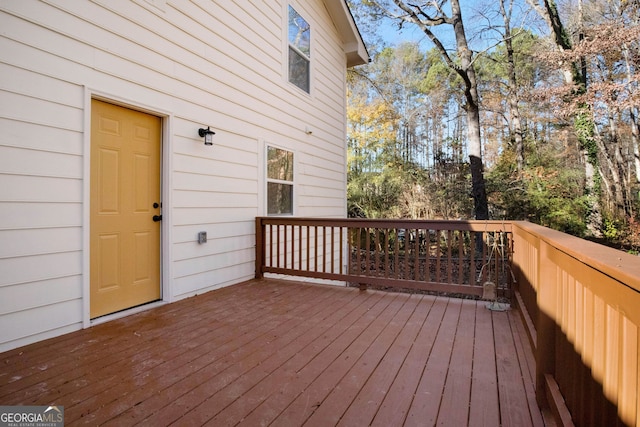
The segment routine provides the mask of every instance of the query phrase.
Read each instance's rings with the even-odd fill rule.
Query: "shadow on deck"
[[[378,425],[383,426],[416,425],[544,425],[534,392],[535,362],[520,316],[515,310],[501,312],[487,310],[485,302],[416,294],[395,293],[268,279],[246,282],[0,354],[0,404],[5,405],[64,405],[66,425],[237,425]]]

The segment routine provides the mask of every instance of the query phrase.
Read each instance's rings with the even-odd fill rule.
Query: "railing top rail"
[[[295,217],[280,216],[276,217],[258,217],[257,219],[263,223],[267,224],[282,225],[307,225],[330,226],[338,226],[355,228],[360,227],[372,227],[394,229],[431,229],[475,231],[479,232],[484,231],[511,231],[511,221],[481,220],[420,220],[398,219],[370,219],[348,218],[327,218]]]
[[[524,221],[512,221],[514,234],[519,229],[536,236],[541,240],[580,262],[597,270],[636,291],[640,293],[640,257],[612,248],[532,223]]]

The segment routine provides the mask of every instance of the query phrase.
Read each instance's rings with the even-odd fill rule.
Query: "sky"
[[[460,0],[462,15],[470,47],[475,50],[482,50],[496,43],[498,35],[496,32],[488,32],[484,39],[474,36],[480,27],[499,26],[503,25],[502,17],[497,12],[497,2],[493,0]],[[397,21],[385,18],[377,27],[380,35],[387,44],[396,45],[406,41],[418,42],[422,48],[426,50],[434,47],[432,43],[422,31],[413,24],[405,24],[402,30],[398,29]],[[455,49],[455,42],[451,26],[445,25],[440,29],[434,28],[434,32],[447,48],[453,50]],[[521,24],[522,11],[527,9],[525,0],[514,0],[514,18],[512,18],[512,27]],[[491,9],[493,14],[489,20],[479,12],[484,9]],[[482,6],[486,3],[490,6]],[[366,41],[368,36],[364,35]],[[355,21],[358,22],[358,16]]]

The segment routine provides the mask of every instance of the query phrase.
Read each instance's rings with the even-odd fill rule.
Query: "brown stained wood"
[[[503,426],[511,426],[532,425],[527,394],[524,386],[522,370],[520,366],[511,329],[509,312],[493,312],[494,337],[496,348],[496,362],[498,378],[498,385],[501,403],[501,418]]]
[[[378,228],[371,228],[374,235],[374,239],[373,258],[373,264],[374,276],[377,276],[383,275],[386,273],[380,271],[379,265],[380,265],[382,255],[380,254],[379,249],[381,247],[380,238],[380,232]]]
[[[283,267],[286,268],[288,267],[288,255],[289,253],[293,253],[293,246],[290,251],[288,247],[288,243],[291,239],[288,238],[288,232],[289,226],[284,224],[283,229],[283,242],[282,242],[284,247],[283,254]],[[291,241],[292,246],[293,245],[293,241]]]
[[[112,322],[108,325],[100,325],[77,334],[72,334],[34,344],[28,348],[34,347],[34,355],[19,349],[2,354],[3,369],[13,373],[15,380],[3,381],[0,396],[3,402],[14,405],[14,401],[29,402],[38,395],[40,387],[45,383],[49,386],[59,382],[67,382],[90,372],[94,363],[107,370],[115,362],[121,362],[136,352],[142,338],[146,340],[158,339],[163,333],[162,327],[178,330],[183,326],[191,327],[192,319],[181,319],[175,322],[160,322],[153,324],[146,322],[138,315],[130,317],[129,328],[122,327],[118,322]],[[174,312],[174,307],[166,306],[156,309],[170,318]],[[220,298],[230,297],[232,293],[223,291]],[[67,337],[77,337],[74,346]],[[198,308],[193,306],[195,316],[199,315]],[[242,295],[242,287],[237,292]],[[184,304],[189,306],[190,300]]]
[[[314,228],[314,227],[310,225],[307,227],[307,256],[306,269],[309,271],[313,271],[312,262],[314,258],[312,254],[315,247],[316,247],[313,241],[312,229]]]
[[[304,243],[303,234],[303,227],[298,225],[297,230],[297,235],[295,238],[297,241],[297,251],[298,255],[297,268],[302,269],[304,265],[303,263],[304,259],[304,250],[303,241]]]
[[[371,229],[369,228],[365,228],[365,268],[364,274],[366,275],[370,275],[371,271],[371,262],[370,258],[371,254]]]
[[[222,398],[215,401],[216,405],[222,405],[230,403],[229,399],[241,396],[241,390],[235,388],[239,381],[251,381],[256,377],[260,378],[283,358],[297,350],[298,346],[305,342],[299,338],[304,335],[306,327],[299,320],[302,316],[308,319],[308,325],[323,321],[331,311],[330,307],[337,301],[333,301],[326,304],[315,304],[313,309],[307,304],[301,307],[301,311],[283,324],[275,331],[265,334],[230,353],[228,357],[213,361],[200,370],[180,379],[177,387],[173,387],[168,392],[158,395],[134,407],[131,414],[124,413],[121,418],[128,421],[134,414],[136,422],[144,420],[151,425],[158,425],[178,420],[187,415],[199,420],[209,414],[203,411],[214,410],[220,406],[203,407],[201,403],[209,401],[215,396]],[[122,419],[115,419],[113,425],[120,425]],[[193,414],[185,415],[188,410],[194,410]]]
[[[94,394],[94,401],[80,406],[80,408],[99,408],[84,419],[88,422],[102,423],[128,410],[126,419],[137,420],[136,411],[152,408],[155,400],[173,395],[180,395],[180,390],[188,391],[194,388],[202,378],[213,371],[217,372],[250,353],[260,346],[273,340],[279,329],[293,323],[277,311],[271,312],[262,309],[257,311],[258,317],[255,321],[249,322],[241,316],[238,320],[243,327],[231,329],[227,328],[218,332],[216,339],[205,336],[204,342],[197,342],[193,349],[187,348],[186,360],[176,360],[166,356],[166,351],[161,355],[171,365],[164,365],[157,371],[146,372],[133,378],[137,387],[131,391],[131,383],[126,383],[114,389],[107,387],[105,393]],[[299,305],[299,310],[303,311],[310,308],[309,302],[291,295]],[[316,298],[320,300],[330,296],[326,291],[320,294],[304,295],[308,298]],[[183,346],[180,342],[164,342],[176,348]],[[153,382],[154,387],[144,388],[147,379]],[[271,302],[276,308],[282,301],[276,300]],[[250,303],[252,298],[245,298],[244,303]],[[105,383],[96,383],[103,387]]]
[[[447,258],[446,262],[447,266],[447,283],[453,283],[452,278],[452,249],[453,237],[452,239],[453,231],[451,230],[447,230]],[[462,269],[461,267],[460,270]]]
[[[368,292],[371,296],[366,305],[362,306],[366,311],[357,310],[336,329],[337,337],[331,337],[329,344],[323,349],[319,349],[318,353],[308,364],[298,371],[296,379],[285,387],[281,387],[281,392],[272,394],[267,401],[262,404],[241,423],[249,426],[273,421],[277,417],[276,424],[300,425],[308,416],[308,409],[320,402],[331,390],[336,382],[340,379],[350,360],[355,360],[355,356],[365,351],[369,340],[368,335],[377,327],[373,323],[389,306],[390,298],[382,298],[382,293],[372,293]]]
[[[530,343],[529,337],[522,321],[522,316],[512,311],[509,312],[510,322],[512,326],[513,337],[517,352],[520,367],[522,374],[525,391],[529,406],[532,424],[537,427],[541,427],[545,424],[541,413],[538,409],[535,397],[535,358]],[[514,319],[514,316],[519,316],[519,319]]]
[[[400,271],[399,256],[400,250],[399,241],[398,230],[396,230],[396,234],[394,240],[395,240],[394,245],[395,245],[394,250],[394,278],[397,279],[399,278],[399,269]]]
[[[375,368],[379,365],[380,361],[404,326],[409,317],[415,308],[416,301],[403,294],[394,301],[394,309],[388,313],[394,316],[386,322],[383,328],[370,345],[322,403],[313,413],[305,423],[305,425],[314,426],[336,425],[345,411],[349,408],[358,392],[364,385]]]
[[[370,425],[374,417],[379,413],[382,403],[389,395],[394,382],[398,379],[398,375],[401,368],[406,362],[408,356],[419,334],[430,311],[434,297],[412,296],[418,303],[407,322],[397,336],[392,345],[370,376],[365,384],[359,391],[355,399],[340,420],[340,425],[349,426],[360,424]],[[411,396],[404,396],[405,399]]]
[[[322,238],[323,242],[322,247],[322,254],[321,258],[322,262],[322,272],[326,272],[326,265],[327,267],[326,257],[328,252],[327,249],[327,241],[326,226],[322,226]]]
[[[399,425],[403,424],[412,402],[421,376],[425,366],[425,361],[430,357],[434,342],[441,322],[447,307],[447,298],[425,297],[423,301],[428,304],[423,304],[423,310],[429,309],[427,317],[421,328],[419,333],[399,371],[371,425],[382,427]]]
[[[385,307],[384,301],[381,305],[381,295],[360,293],[335,316],[335,322],[316,326],[323,333],[311,344],[306,347],[263,381],[246,393],[242,400],[237,400],[211,420],[212,423],[221,422],[241,421],[246,425],[255,425],[272,420],[315,379],[335,356],[335,349],[340,347],[339,343],[347,343],[352,341],[356,331],[365,329],[374,318],[369,311],[373,309],[374,313]],[[253,403],[247,406],[247,401]]]
[[[389,277],[389,231],[388,229],[384,229],[384,269],[383,273],[384,277]]]
[[[434,230],[433,241],[452,230],[468,232],[477,237],[465,250],[471,252],[471,271],[463,277],[466,283],[472,277],[480,286],[485,280],[500,278],[502,296],[513,296],[509,272],[514,274],[523,301],[529,305],[531,324],[535,327],[536,377],[537,384],[544,384],[544,374],[553,373],[567,405],[576,416],[577,424],[592,423],[614,425],[623,422],[636,425],[640,407],[637,403],[638,390],[636,354],[626,348],[637,349],[638,333],[619,331],[624,321],[634,330],[640,329],[640,311],[636,310],[640,293],[640,264],[630,255],[526,222],[365,220],[360,219],[274,218],[261,218],[261,224],[306,224],[343,226],[348,230],[370,230],[379,229],[418,230],[418,240],[409,236],[398,255],[404,257],[398,261],[405,266],[401,279],[381,277],[371,272],[378,271],[372,263],[359,261],[371,255],[372,247],[364,247],[350,253],[349,260],[353,269],[346,275],[277,269],[270,265],[256,267],[257,271],[345,281],[387,289],[391,287],[479,295],[483,289],[473,283],[452,284],[435,281],[424,282],[425,248],[419,244],[419,230]],[[456,260],[445,259],[445,248],[441,243],[429,246],[429,268],[434,276],[444,277],[448,263]],[[507,237],[509,251],[499,263],[491,242],[496,234]],[[590,301],[580,302],[570,287],[577,283],[582,284],[579,293],[593,294],[593,321],[576,324],[576,320],[591,319]],[[544,386],[536,390],[538,403],[545,405]],[[363,238],[357,242],[360,247],[365,242]],[[432,268],[439,261],[441,268]]]
[[[474,356],[474,334],[476,313],[475,311],[476,301],[463,300],[454,340],[452,352],[441,402],[438,415],[438,424],[449,426],[466,424],[468,419],[469,404],[467,403],[471,394],[472,365]]]
[[[439,327],[438,333],[430,356],[424,370],[413,401],[406,419],[406,425],[412,426],[419,425],[435,425],[449,366],[456,329],[462,305],[461,300],[450,299],[448,302],[445,314]]]
[[[413,294],[412,298],[416,304],[408,320],[402,327],[389,349],[368,378],[364,386],[360,388],[356,397],[340,420],[339,425],[350,426],[358,424],[370,424],[394,381],[424,323],[426,317],[431,306],[422,296]],[[411,305],[408,304],[404,306],[410,309]]]
[[[324,347],[337,332],[341,330],[342,314],[343,307],[348,307],[347,312],[353,309],[354,305],[333,306],[325,319],[316,323],[314,328],[306,328],[304,336],[287,346],[279,349],[253,369],[245,374],[224,390],[212,395],[195,409],[180,419],[180,424],[197,425],[208,423],[212,425],[231,424],[237,423],[254,410],[257,405],[269,396],[283,384],[287,384],[294,380],[297,372],[305,366],[317,353],[318,349]],[[353,294],[357,297],[356,305],[366,297]],[[242,399],[236,398],[242,395]]]
[[[474,231],[469,232],[470,238],[470,277],[471,275],[470,284],[472,285],[476,284],[478,280],[476,262],[476,246],[475,242],[477,237]],[[482,284],[482,282],[479,283]]]
[[[414,281],[418,281],[420,280],[419,275],[419,267],[418,269],[419,264],[420,252],[419,237],[420,229],[415,228],[414,233],[415,231],[414,238],[414,275],[413,279]],[[405,237],[408,239],[409,237],[410,236]]]
[[[436,230],[436,250],[435,254],[436,260],[436,282],[441,282],[441,230]]]
[[[465,259],[463,241],[464,243],[464,234],[461,230],[456,233],[458,237],[458,260],[462,260]],[[458,283],[463,283],[463,275],[464,269],[459,267],[458,272]],[[471,277],[470,281],[469,281],[472,286],[474,282],[474,281],[472,277]],[[473,275],[472,271],[470,274]]]
[[[334,258],[335,258],[333,254],[335,254],[335,231],[334,227],[331,227],[331,234],[330,232],[331,240],[329,256],[331,257],[331,272],[334,273],[335,271],[335,263]],[[342,257],[338,259],[342,260]]]
[[[403,305],[406,297],[396,296],[391,300],[381,301],[378,305],[383,311],[374,316],[368,316],[365,320],[369,322],[369,326],[358,335],[354,336],[346,336],[327,356],[325,363],[330,361],[330,365],[324,365],[322,373],[318,373],[317,379],[309,387],[304,394],[298,396],[278,417],[274,422],[274,425],[300,425],[305,422],[319,409],[328,405],[325,401],[328,395],[336,390],[339,383],[365,353]],[[317,372],[318,366],[311,367]]]
[[[476,318],[474,342],[474,355],[472,377],[471,397],[469,415],[469,426],[477,426],[490,427],[500,425],[499,399],[496,368],[495,347],[493,332],[492,312],[486,308],[486,303],[479,303],[476,307]]]
[[[314,226],[314,243],[315,241],[314,250],[314,267],[313,271],[318,271],[319,246],[318,230],[318,226]]]
[[[473,422],[480,407],[486,412],[483,425],[508,425],[513,416],[508,412],[501,416],[499,409],[514,406],[514,396],[521,396],[522,410],[535,415],[530,352],[518,313],[488,313],[482,303],[424,295],[408,295],[269,279],[255,280],[173,303],[57,338],[0,354],[0,401],[4,404],[64,405],[66,425],[236,425],[336,425],[431,425],[437,420],[444,424]],[[492,347],[492,315],[505,324],[496,330],[495,351]],[[491,378],[491,354],[505,365]],[[456,407],[454,403],[470,408],[468,417]],[[542,425],[530,417],[523,425]]]

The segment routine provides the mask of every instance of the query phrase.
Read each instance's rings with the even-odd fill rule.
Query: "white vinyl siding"
[[[273,140],[296,153],[297,215],[345,217],[346,211],[345,86],[346,62],[340,38],[322,0],[296,0],[297,11],[314,23],[314,79],[312,96],[301,92],[282,79],[284,3],[253,0],[233,1],[109,0],[79,1],[57,0],[0,2],[0,179],[0,325],[0,351],[81,328],[86,320],[84,229],[89,226],[85,208],[87,132],[90,94],[163,116],[164,251],[168,260],[164,299],[169,302],[254,277],[255,216],[264,213],[259,203],[262,181],[258,140]],[[205,147],[196,130],[204,126],[216,131],[212,147]],[[208,233],[208,244],[198,245],[195,238],[200,230]],[[313,129],[313,135],[305,134],[306,127]]]

